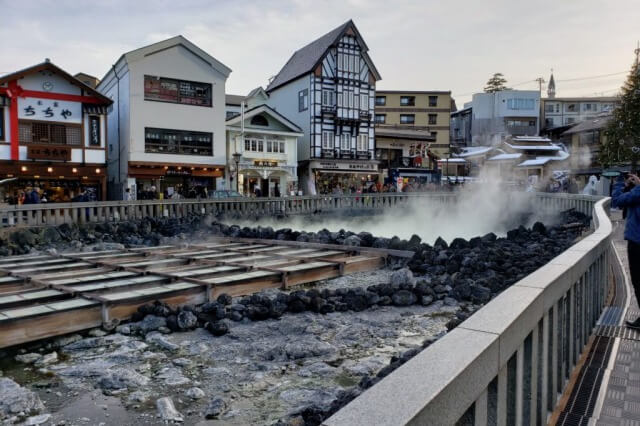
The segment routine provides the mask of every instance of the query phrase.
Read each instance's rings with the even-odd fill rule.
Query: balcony
[[[337,109],[336,105],[322,105],[321,108],[322,115],[326,115],[335,116],[337,111]]]

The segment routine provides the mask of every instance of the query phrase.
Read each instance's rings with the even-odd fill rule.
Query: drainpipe
[[[118,75],[114,64],[113,63],[112,68],[117,81],[117,122],[118,144],[118,180],[121,181],[121,162],[122,150],[120,130],[120,91],[119,87],[120,79]]]

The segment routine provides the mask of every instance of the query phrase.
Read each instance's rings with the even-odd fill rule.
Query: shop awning
[[[107,107],[103,105],[83,104],[83,109],[84,113],[91,114],[102,114],[106,115],[107,113]]]

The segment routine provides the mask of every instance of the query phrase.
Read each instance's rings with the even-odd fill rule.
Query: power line
[[[561,82],[577,81],[594,79],[612,76],[624,74],[625,74],[629,71],[623,71],[621,72],[592,76],[576,78],[566,79],[562,79],[556,81]]]

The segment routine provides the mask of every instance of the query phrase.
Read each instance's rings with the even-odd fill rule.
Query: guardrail
[[[191,213],[216,214],[228,214],[240,216],[288,214],[308,214],[320,211],[347,209],[382,209],[405,204],[411,199],[426,198],[434,202],[445,203],[455,199],[456,193],[441,192],[431,193],[396,193],[366,194],[331,196],[308,196],[277,198],[248,198],[173,200],[145,200],[44,204],[13,206],[0,209],[0,220],[4,226],[25,225],[31,226],[58,225],[65,223],[79,223],[117,221],[146,217],[183,217]]]
[[[453,192],[416,192],[414,193],[390,193],[342,195],[308,196],[277,198],[242,198],[220,199],[113,201],[101,202],[61,203],[13,206],[0,208],[0,223],[5,226],[25,225],[30,226],[59,225],[65,223],[80,223],[117,221],[148,217],[183,217],[192,213],[215,214],[226,214],[238,216],[256,216],[286,214],[308,214],[323,211],[358,209],[363,210],[372,210],[403,206],[413,200],[427,200],[431,203],[445,204],[455,202],[459,193]],[[561,208],[566,209],[573,207],[586,214],[590,214],[592,198],[581,195],[537,193],[537,206],[541,208]],[[511,193],[511,196],[527,197],[534,195],[530,193]]]
[[[487,425],[530,425],[545,424],[558,401],[604,306],[613,247],[611,243],[612,226],[608,216],[609,199],[584,196],[559,196],[555,194],[537,194],[537,201],[542,206],[564,209],[573,207],[579,210],[592,207],[594,232],[534,272],[507,289],[456,328],[407,362],[325,421],[325,426],[360,425],[443,425],[464,424]]]

